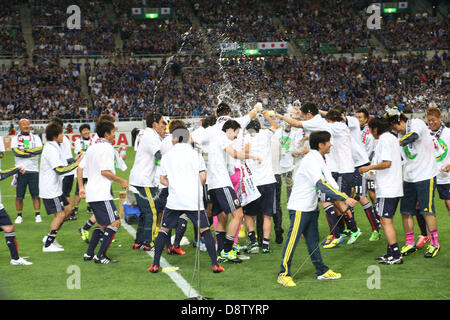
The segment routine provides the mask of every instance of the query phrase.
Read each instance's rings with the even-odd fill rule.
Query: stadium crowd
[[[2,1],[1,3],[2,9],[0,13],[0,55],[25,56],[26,54],[26,44],[23,35],[21,25],[21,18],[19,10],[19,4],[6,1]]]

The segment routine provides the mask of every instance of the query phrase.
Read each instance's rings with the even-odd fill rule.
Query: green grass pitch
[[[448,300],[450,296],[450,280],[446,275],[450,266],[450,217],[442,200],[436,194],[436,206],[441,249],[437,257],[428,260],[423,257],[424,249],[406,257],[403,265],[386,266],[377,264],[374,258],[385,253],[386,247],[385,239],[375,242],[369,242],[370,226],[360,206],[356,208],[356,220],[364,233],[355,244],[349,246],[345,243],[334,249],[320,250],[325,264],[343,276],[340,280],[328,281],[316,280],[315,271],[309,259],[304,240],[299,241],[292,264],[297,285],[293,288],[282,287],[276,281],[280,267],[283,244],[275,244],[273,235],[271,242],[272,253],[267,255],[256,254],[239,265],[224,264],[225,273],[215,275],[211,272],[209,256],[206,252],[201,252],[200,261],[201,294],[219,300],[291,300],[378,299],[382,300],[399,299],[433,299]],[[170,300],[187,298],[166,273],[151,274],[147,270],[153,259],[145,252],[131,250],[133,238],[124,228],[120,228],[109,250],[108,255],[119,260],[117,265],[98,265],[91,262],[84,262],[82,258],[87,246],[80,238],[77,229],[83,225],[89,217],[85,210],[85,201],[81,202],[78,220],[65,222],[58,235],[58,241],[64,245],[65,251],[56,253],[42,253],[42,239],[47,233],[52,216],[47,215],[41,203],[42,224],[34,223],[34,213],[30,197],[27,191],[23,209],[24,223],[15,226],[20,255],[28,257],[34,264],[30,266],[9,266],[10,256],[4,241],[0,246],[0,299],[52,299],[63,300],[118,299],[122,300],[133,299]],[[194,272],[195,250],[191,245],[186,245],[186,256],[162,256],[173,266],[179,267],[178,273],[197,291],[197,278]],[[2,201],[12,220],[16,219],[15,200],[15,190],[9,178],[0,183]],[[285,240],[289,226],[285,190],[282,199]],[[321,240],[327,235],[328,226],[322,211],[318,220]],[[400,247],[405,243],[401,223],[401,217],[397,213],[395,220]],[[134,160],[134,151],[129,150],[127,159],[128,171],[117,173],[127,179]],[[1,162],[3,170],[12,167],[15,159],[10,151]],[[74,269],[79,270],[80,288],[71,286]],[[193,224],[189,223],[186,235],[192,243]],[[114,195],[117,199],[120,186],[113,184]],[[249,239],[243,238],[240,243],[246,244]]]

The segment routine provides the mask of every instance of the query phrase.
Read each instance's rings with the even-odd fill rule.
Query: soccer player
[[[43,252],[55,252],[64,251],[64,249],[60,244],[56,242],[56,237],[65,220],[71,214],[71,207],[68,202],[66,197],[64,197],[62,189],[62,180],[61,178],[64,174],[76,169],[82,158],[78,157],[76,161],[68,166],[64,159],[64,155],[61,146],[63,139],[63,128],[54,122],[50,122],[47,126],[45,131],[47,142],[43,148],[40,165],[39,182],[39,197],[42,198],[48,215],[53,214],[55,215],[50,225],[50,229],[48,235],[43,240],[44,243]]]
[[[262,160],[259,156],[250,155],[244,151],[238,151],[231,146],[232,142],[238,137],[241,126],[236,120],[229,120],[224,123],[219,123],[213,126],[209,138],[209,147],[207,171],[208,173],[207,178],[208,190],[213,206],[212,213],[218,217],[218,223],[216,231],[216,237],[221,260],[238,263],[243,262],[237,256],[237,252],[233,248],[234,238],[239,230],[239,226],[243,217],[243,211],[236,193],[234,189],[228,172],[227,163],[227,155],[235,159],[253,159],[262,162]],[[225,232],[228,216],[231,212],[232,217],[227,232]]]
[[[252,120],[247,127],[250,134],[249,143],[250,141],[250,154],[256,155],[264,160],[260,163],[254,163],[257,161],[249,161],[249,166],[254,178],[254,183],[258,190],[261,196],[257,199],[244,206],[244,218],[250,240],[250,243],[245,251],[251,253],[255,253],[259,251],[259,244],[256,238],[255,231],[255,216],[259,215],[263,215],[263,238],[257,239],[262,242],[262,254],[271,253],[269,246],[272,223],[272,217],[276,212],[275,203],[276,205],[276,181],[272,166],[272,154],[270,146],[274,131],[278,128],[278,124],[271,118],[266,110],[263,114],[264,117],[271,125],[270,129],[262,129],[259,120]]]
[[[332,134],[331,124],[329,123],[322,117],[316,104],[310,102],[306,102],[301,105],[300,109],[296,109],[296,113],[300,116],[301,121],[278,114],[275,116],[297,128],[303,128],[306,137],[309,137],[310,134],[315,131],[326,131]],[[333,230],[327,238],[325,242],[323,242],[324,248],[332,248],[338,245],[344,241],[344,236],[340,234],[344,231],[345,227],[343,219],[338,219],[338,214],[342,214],[337,209],[338,203],[333,204],[329,198],[322,194],[319,195],[320,202],[325,212],[330,229]],[[331,173],[334,180],[338,180],[338,167],[334,158],[334,148],[331,148],[329,153],[325,155],[326,164]],[[309,152],[309,148],[304,146],[301,156],[303,156]],[[333,146],[333,137],[331,134],[331,142]],[[294,172],[298,170],[298,165]]]
[[[83,257],[84,261],[94,260],[95,263],[103,264],[116,263],[119,261],[109,258],[106,254],[108,249],[114,237],[120,226],[120,220],[113,200],[112,191],[112,182],[115,181],[124,189],[128,188],[128,181],[115,175],[115,151],[112,144],[115,140],[115,128],[114,123],[107,121],[100,121],[96,127],[96,131],[99,137],[93,146],[88,149],[77,171],[77,177],[80,188],[79,194],[81,198],[85,198],[92,208],[97,222],[98,226],[93,233],[87,250]],[[86,170],[88,181],[85,188],[82,182],[83,173]],[[93,254],[101,238],[104,238],[96,255]]]
[[[405,235],[405,245],[401,250],[402,255],[406,256],[416,251],[417,247],[415,243],[414,232],[414,223],[413,217],[416,213],[416,202],[419,206],[419,212],[425,219],[431,238],[431,244],[429,245],[425,254],[425,258],[431,258],[436,256],[440,249],[438,239],[438,234],[434,203],[434,193],[436,185],[435,181],[438,170],[437,163],[435,157],[433,140],[429,130],[424,122],[419,119],[409,119],[395,107],[388,110],[387,115],[390,123],[394,131],[398,133],[400,138],[399,142],[402,148],[402,156],[405,161],[403,179],[404,179],[403,186],[404,196],[401,202],[400,209]]]
[[[356,194],[360,196],[360,202],[370,224],[372,231],[369,241],[376,241],[380,239],[379,226],[372,205],[367,197],[367,183],[364,177],[358,172],[360,167],[369,165],[369,158],[365,148],[361,140],[361,132],[359,120],[355,117],[346,115],[346,109],[340,106],[335,108],[341,113],[344,122],[350,130],[351,143],[352,147],[352,152],[355,168],[353,176],[353,186]]]
[[[315,267],[318,279],[337,279],[341,278],[341,274],[335,272],[330,269],[323,263],[319,248],[318,217],[319,213],[318,206],[318,194],[316,190],[320,190],[332,199],[344,201],[349,206],[353,206],[358,202],[337,190],[337,184],[331,176],[331,172],[326,165],[324,159],[325,154],[330,152],[331,144],[330,140],[331,134],[326,131],[312,132],[309,138],[311,150],[303,159],[298,169],[294,175],[294,183],[291,195],[289,199],[287,207],[289,211],[290,219],[290,226],[288,234],[288,238],[285,243],[282,255],[281,266],[277,282],[284,286],[291,287],[296,286],[291,275],[291,264],[295,249],[301,234],[305,237],[306,243],[311,260]]]
[[[338,109],[332,109],[326,114],[326,119],[331,125],[333,139],[335,144],[334,147],[334,158],[337,164],[338,170],[338,180],[339,190],[347,195],[351,195],[352,193],[353,180],[355,167],[354,168],[352,141],[351,138],[350,130],[346,124],[342,122],[342,115]],[[354,216],[354,212],[352,208],[345,210],[345,206],[339,205],[338,208],[344,216],[345,222],[350,230],[350,238],[346,244],[352,244],[360,237],[362,233],[360,229],[357,225]]]
[[[19,122],[19,134],[13,137],[11,143],[11,148],[15,157],[15,165],[25,169],[25,174],[17,173],[16,200],[17,217],[15,221],[16,225],[22,223],[23,219],[22,215],[23,205],[23,201],[27,186],[29,189],[35,211],[35,222],[38,223],[43,222],[40,213],[39,184],[39,156],[42,152],[43,147],[41,140],[38,135],[35,135],[30,132],[30,122],[26,119],[21,119]]]
[[[376,141],[371,133],[368,125],[369,119],[369,113],[366,108],[361,108],[356,111],[355,116],[358,120],[360,124],[361,134],[361,140],[366,150],[369,160],[372,160],[376,144]],[[372,208],[376,212],[377,208],[377,197],[375,191],[375,187],[374,180],[366,178],[367,186],[367,192],[372,202]],[[376,213],[376,218],[378,219],[379,217]]]
[[[450,168],[450,157],[448,154],[448,149],[450,145],[450,131],[443,122],[441,112],[437,107],[432,106],[428,108],[426,113],[428,125],[432,135],[435,140],[436,147],[442,151],[438,154],[436,160],[438,164],[439,172],[436,178],[436,182],[437,190],[441,199],[444,200],[448,212],[450,213],[450,176],[449,172]],[[431,237],[425,235],[420,235],[418,240],[416,246],[420,247],[429,242]]]
[[[67,199],[68,202],[71,207],[71,211],[73,208],[73,201],[71,195],[71,190],[72,192],[75,170],[73,170],[63,175],[62,187],[63,189],[63,194]],[[63,134],[63,142],[59,145],[62,149],[63,153],[63,160],[65,163],[65,165],[71,165],[74,161],[72,152],[71,143],[67,137]],[[52,122],[56,123],[63,128],[63,121],[59,118],[53,118]],[[76,220],[77,218],[73,210],[67,220]]]
[[[160,149],[162,139],[165,135],[167,123],[164,118],[160,113],[155,112],[147,114],[146,121],[146,127],[138,145],[134,163],[130,173],[130,184],[137,193],[135,193],[137,204],[141,212],[138,222],[138,226],[135,241],[132,247],[134,249],[142,249],[148,252],[151,248],[149,243],[152,242],[152,230],[156,228],[157,212],[155,205],[154,199],[158,191],[158,184],[155,180],[157,169],[160,165],[161,155]]]
[[[361,167],[359,170],[360,175],[372,170],[376,170],[375,188],[378,199],[380,219],[387,242],[387,253],[377,259],[380,264],[386,264],[390,265],[403,263],[403,261],[397,241],[396,231],[393,222],[393,218],[400,200],[403,195],[402,174],[402,167],[400,149],[398,145],[397,138],[389,132],[390,128],[389,122],[385,118],[379,117],[375,117],[369,121],[370,130],[374,138],[378,140],[375,150],[374,157],[371,165]]]
[[[14,226],[11,220],[0,199],[0,226],[1,230],[5,232],[5,238],[7,247],[10,251],[11,258],[10,265],[31,265],[32,263],[21,257],[19,257],[18,249]],[[10,176],[19,173],[24,174],[24,168],[17,167],[7,170],[0,170],[0,180],[4,180]]]
[[[197,224],[199,218],[201,236],[204,238],[206,247],[212,263],[212,269],[214,273],[219,273],[224,271],[217,261],[214,239],[210,230],[208,219],[204,210],[204,205],[201,199],[203,196],[203,186],[206,181],[206,169],[204,161],[201,155],[193,149],[189,142],[189,133],[187,129],[181,127],[172,132],[172,139],[174,146],[162,157],[161,164],[161,172],[160,179],[161,183],[169,188],[169,193],[162,220],[161,228],[155,241],[155,249],[154,262],[147,271],[154,273],[158,272],[160,268],[160,260],[161,254],[169,236],[169,229],[176,227],[181,215],[185,213],[194,224]]]

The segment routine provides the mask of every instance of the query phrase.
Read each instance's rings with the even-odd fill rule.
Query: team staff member
[[[160,171],[160,182],[169,188],[169,193],[162,220],[161,228],[155,241],[155,255],[154,262],[150,267],[148,271],[154,273],[158,272],[160,268],[160,257],[169,236],[169,230],[176,227],[179,221],[180,215],[187,215],[193,224],[197,224],[200,218],[200,234],[203,238],[212,263],[212,269],[214,273],[219,273],[225,270],[217,263],[217,255],[215,247],[215,242],[210,229],[208,218],[204,210],[204,204],[201,199],[203,196],[203,186],[206,182],[206,167],[203,159],[201,155],[193,149],[190,143],[189,131],[184,128],[179,128],[172,132],[172,142],[174,146],[162,157]]]
[[[115,151],[112,144],[115,140],[115,127],[113,123],[109,121],[102,121],[97,124],[96,129],[99,138],[92,147],[88,149],[77,171],[77,177],[80,187],[80,197],[85,198],[92,208],[97,222],[98,226],[93,233],[87,251],[83,257],[85,261],[92,260],[96,263],[103,264],[115,263],[119,261],[107,258],[106,253],[120,225],[120,220],[113,199],[111,191],[113,181],[118,182],[122,188],[126,189],[128,186],[128,181],[115,175]],[[83,170],[86,170],[88,180],[85,188],[82,184]],[[96,255],[93,254],[101,237],[103,240]]]
[[[68,202],[66,197],[64,197],[62,189],[62,181],[61,176],[77,168],[77,167],[82,158],[80,157],[73,163],[67,166],[64,160],[64,155],[60,145],[63,140],[63,129],[57,124],[51,121],[47,126],[45,131],[47,142],[43,149],[40,166],[39,181],[39,195],[43,200],[44,205],[48,214],[56,214],[50,225],[50,230],[47,236],[43,240],[44,243],[43,252],[53,252],[64,251],[64,248],[56,242],[56,238],[57,234],[64,222],[71,212],[71,207]]]
[[[26,119],[21,119],[19,122],[19,129],[20,133],[12,138],[11,144],[11,148],[15,157],[15,165],[25,169],[25,174],[17,173],[16,200],[17,217],[15,221],[16,225],[22,223],[23,219],[22,215],[23,205],[23,201],[27,186],[29,189],[35,211],[35,222],[40,223],[42,220],[40,213],[39,184],[39,156],[42,152],[43,148],[42,142],[38,135],[35,135],[30,132],[30,122]]]
[[[152,232],[156,227],[157,215],[157,211],[154,200],[155,197],[158,192],[158,184],[156,180],[156,173],[162,156],[160,151],[162,139],[165,135],[167,124],[163,116],[158,112],[147,114],[146,123],[146,127],[138,145],[134,163],[130,173],[129,181],[131,186],[135,189],[136,201],[141,213],[139,218],[135,242],[132,247],[134,249],[142,249],[146,251],[150,251],[150,242],[152,242]]]
[[[357,201],[338,191],[336,182],[332,179],[327,181],[325,177],[331,177],[331,173],[327,167],[324,160],[324,156],[330,152],[331,144],[330,140],[331,134],[325,131],[312,132],[309,138],[311,150],[303,159],[299,167],[294,176],[294,185],[287,206],[290,217],[290,226],[287,239],[284,246],[282,257],[281,268],[279,273],[277,282],[285,286],[291,287],[296,285],[291,276],[290,269],[291,263],[296,246],[301,234],[304,235],[311,260],[315,267],[318,279],[338,279],[342,275],[334,272],[323,263],[319,248],[318,217],[319,213],[318,206],[318,190],[335,200],[344,201],[349,206],[357,205]]]
[[[435,157],[434,143],[429,130],[423,121],[419,119],[409,119],[395,107],[388,110],[388,118],[393,130],[399,134],[402,154],[403,159],[405,159],[403,184],[404,196],[401,202],[400,209],[405,235],[406,245],[401,249],[402,255],[407,255],[417,250],[414,237],[414,221],[413,216],[420,213],[425,218],[426,224],[430,234],[431,242],[425,254],[425,258],[431,258],[436,256],[440,249],[438,239],[438,234],[434,202],[434,193],[436,185],[436,176],[438,172],[437,163]],[[419,212],[416,212],[416,206],[417,202],[419,206]]]
[[[378,258],[380,264],[402,264],[403,262],[397,241],[396,231],[393,222],[393,218],[400,200],[403,195],[402,174],[402,168],[400,151],[396,137],[390,133],[390,126],[387,120],[380,117],[375,117],[368,123],[373,137],[379,141],[375,148],[375,153],[371,165],[360,167],[359,172],[363,174],[371,170],[376,170],[375,188],[378,199],[380,219],[387,242],[387,254]]]

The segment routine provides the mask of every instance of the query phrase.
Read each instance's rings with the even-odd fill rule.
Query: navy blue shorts
[[[27,186],[28,184],[30,194],[32,199],[39,198],[39,173],[37,172],[27,172],[24,174],[18,173],[17,179],[16,194],[16,199],[22,200],[24,199]]]
[[[450,184],[437,184],[437,189],[440,199],[445,200],[450,200]]]
[[[75,195],[79,195],[79,187],[78,180],[77,180],[75,192]],[[83,178],[83,187],[87,182],[87,178]]]
[[[366,185],[367,191],[371,191],[375,192],[375,180],[366,180]]]
[[[88,202],[91,207],[93,211],[98,224],[102,226],[107,226],[111,224],[115,221],[120,219],[116,208],[113,200],[108,200],[106,201],[102,201]]]
[[[64,207],[69,205],[69,203],[66,197],[62,194],[60,196],[55,198],[49,199],[42,199],[48,215],[53,214],[64,211]]]
[[[168,195],[168,188],[163,188],[161,189],[160,189],[158,194],[154,199],[154,201],[157,212],[163,212],[166,206]]]
[[[63,195],[66,197],[70,197],[71,192],[73,187],[74,175],[70,175],[63,177],[62,183],[62,187]]]
[[[185,213],[192,222],[197,226],[198,216],[198,211],[173,210],[165,207],[162,219],[161,226],[170,229],[176,229],[179,217],[179,216]],[[204,210],[200,210],[200,228],[205,228],[209,227],[209,221],[207,216]]]
[[[377,203],[378,209],[377,211],[379,216],[384,218],[388,218],[392,219],[397,209],[399,201],[400,201],[400,197],[395,197],[397,198],[377,198]]]
[[[359,166],[355,168],[355,172],[353,174],[353,186],[355,189],[355,194],[358,195],[362,196],[366,196],[368,189],[368,185],[367,181],[359,172],[359,168],[365,166],[370,165],[368,164],[364,164],[366,165]],[[351,193],[346,195],[351,196]]]
[[[349,197],[353,196],[352,195],[352,188],[354,185],[354,174],[352,173],[342,173],[344,174],[339,174],[337,182],[339,187],[339,191],[343,192],[344,193]]]
[[[426,180],[412,183],[404,181],[403,184],[403,189],[404,195],[401,202],[400,209],[401,214],[417,215],[416,207],[416,203],[420,204],[418,206],[420,214],[428,214],[435,215],[434,196],[435,191],[436,187],[435,178]]]
[[[236,194],[236,193],[232,187],[226,187],[222,188],[214,189],[208,191],[212,204],[213,202],[212,215],[216,216],[222,212],[228,214],[233,212],[241,208],[240,202]]]
[[[330,199],[332,198],[328,196],[320,191],[319,191],[318,195],[319,201],[324,202],[333,202],[334,200]],[[331,173],[333,178],[336,182],[338,181],[339,173],[335,172],[333,172]]]
[[[272,183],[274,184],[269,184],[260,186],[256,186],[261,195],[259,198],[251,202],[243,207],[245,215],[251,216],[255,216],[259,214],[263,214],[267,216],[271,216],[276,213],[276,183]]]
[[[13,224],[8,214],[4,208],[0,210],[0,226],[6,226],[13,225]],[[1,231],[2,231],[1,227],[0,230]]]

